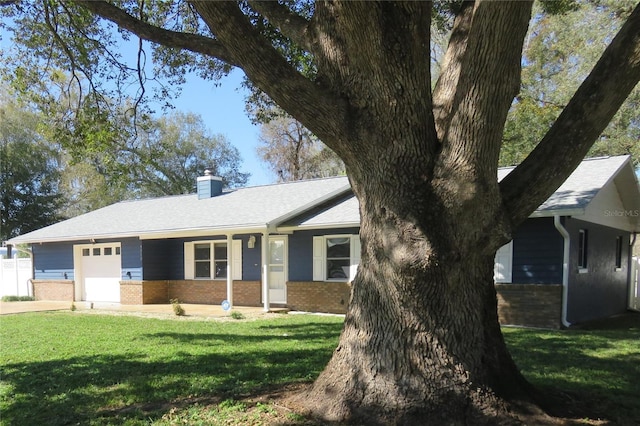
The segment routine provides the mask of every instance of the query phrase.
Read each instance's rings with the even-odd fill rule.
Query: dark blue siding
[[[288,277],[290,281],[311,281],[313,278],[313,237],[316,236],[345,234],[352,235],[360,233],[358,228],[346,228],[344,229],[316,230],[302,231],[295,232],[288,238],[289,248],[289,266]]]
[[[513,269],[512,282],[519,284],[562,284],[563,244],[563,238],[555,227],[552,218],[533,218],[524,222],[515,232],[513,246]]]
[[[145,280],[179,280],[184,279],[184,243],[192,241],[226,240],[226,236],[214,235],[200,237],[182,238],[162,240],[142,240],[142,261]],[[243,270],[243,280],[261,280],[261,234],[255,234],[256,243],[253,249],[247,247],[250,234],[244,235],[234,235],[234,240],[238,239],[242,240]]]
[[[594,319],[606,317],[624,312],[627,307],[629,266],[630,233],[620,230],[570,218],[565,226],[569,233],[571,238],[569,269],[568,322],[582,322]],[[586,229],[588,234],[587,253],[587,273],[578,273],[578,235],[580,229]],[[622,236],[623,240],[622,249],[622,268],[615,270],[616,236]]]
[[[182,279],[184,274],[183,258],[184,244],[182,240],[174,239],[166,240],[146,240],[142,241],[142,261],[144,274],[143,278],[146,280]]]
[[[105,242],[120,241],[121,245],[122,280],[141,280],[143,271],[142,266],[142,256],[141,241],[137,238],[127,238],[129,239],[117,240],[105,240]]]
[[[253,234],[256,239],[254,248],[248,248],[248,242],[250,235],[244,235],[234,236],[234,239],[242,239],[242,249],[243,263],[242,268],[243,280],[250,281],[259,281],[261,278],[261,242],[262,238],[261,234]]]
[[[66,243],[54,243],[36,244],[32,245],[34,268],[34,279],[45,279],[58,280],[65,279],[74,280],[73,243]]]

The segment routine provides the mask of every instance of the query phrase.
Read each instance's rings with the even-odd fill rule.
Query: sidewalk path
[[[75,302],[76,311],[93,311],[96,313],[120,313],[124,314],[129,313],[135,315],[168,316],[174,317],[173,309],[171,304],[127,305],[123,305],[116,303],[94,303],[92,306],[89,302]],[[30,312],[34,312],[64,310],[71,310],[71,302],[49,301],[31,301],[27,302],[0,302],[0,315],[15,314]],[[185,311],[187,317],[222,317],[229,316],[231,311],[224,311],[220,305],[181,304]],[[264,311],[262,307],[234,307],[233,310],[241,313],[247,317],[253,317],[263,315]]]

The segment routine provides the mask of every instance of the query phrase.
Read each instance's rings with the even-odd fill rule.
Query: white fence
[[[640,257],[633,257],[631,264],[631,276],[629,302],[629,309],[640,311]]]
[[[12,259],[2,259],[0,265],[0,296],[32,296],[32,292],[30,280],[33,278],[32,260],[28,258],[16,258]]]

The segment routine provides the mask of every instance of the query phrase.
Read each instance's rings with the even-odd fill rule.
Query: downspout
[[[269,233],[268,226],[266,231],[262,233],[261,240],[261,247],[262,279],[262,283],[263,305],[264,312],[269,312],[270,308],[269,291]]]
[[[556,228],[562,236],[564,241],[563,252],[562,290],[562,306],[561,321],[563,326],[567,328],[571,326],[571,323],[567,321],[568,288],[569,280],[569,268],[570,246],[570,236],[567,230],[562,224],[558,215],[554,215],[554,224]]]
[[[227,301],[232,309],[234,305],[233,296],[233,261],[234,263],[233,254],[233,234],[227,234],[227,270],[226,285]]]

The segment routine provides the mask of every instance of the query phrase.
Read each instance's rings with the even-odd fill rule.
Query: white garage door
[[[113,243],[109,244],[97,244],[81,247],[82,269],[82,275],[84,294],[84,300],[95,302],[120,302],[121,259],[121,248],[119,243]]]

